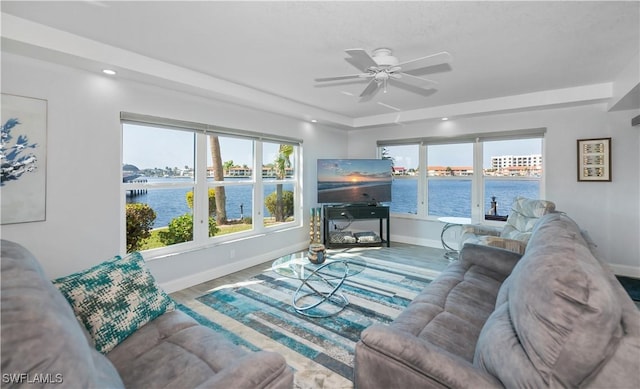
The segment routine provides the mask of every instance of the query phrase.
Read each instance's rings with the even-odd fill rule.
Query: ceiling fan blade
[[[437,65],[444,63],[450,62],[452,59],[451,55],[447,52],[441,52],[439,53],[419,58],[413,60],[400,63],[396,65],[402,68],[402,72],[406,72],[426,67]]]
[[[347,61],[361,70],[365,71],[372,67],[378,67],[377,63],[373,59],[364,49],[348,49],[344,51],[352,57],[348,58]]]
[[[359,97],[363,98],[361,97],[371,96],[375,94],[379,88],[379,86],[378,82],[374,79],[372,79],[364,90],[360,95]]]
[[[427,79],[419,77],[406,73],[402,72],[402,78],[398,78],[394,77],[395,80],[400,82],[409,83],[412,85],[417,86],[423,88],[431,88],[439,83],[436,81]]]
[[[390,78],[388,81],[396,87],[403,89],[410,92],[415,93],[422,96],[427,97],[437,92],[437,89],[430,87],[422,87],[418,86],[411,82],[406,79],[400,79]]]
[[[371,77],[374,76],[367,73],[360,73],[362,74],[358,74],[339,76],[334,77],[316,78],[315,81],[317,82],[334,81],[350,79]]]

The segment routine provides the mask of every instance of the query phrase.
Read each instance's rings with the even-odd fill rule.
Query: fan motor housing
[[[387,67],[395,66],[399,63],[398,59],[392,55],[392,50],[388,48],[378,48],[373,51],[372,59],[380,66]]]

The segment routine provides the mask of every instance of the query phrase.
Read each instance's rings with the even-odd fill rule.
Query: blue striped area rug
[[[186,312],[202,324],[224,334],[235,343],[249,350],[267,350],[281,353],[295,371],[295,388],[352,388],[353,368],[355,344],[359,339],[361,331],[373,324],[391,322],[439,272],[428,268],[367,257],[366,252],[356,253],[343,252],[331,255],[332,259],[358,259],[366,261],[367,267],[360,273],[346,279],[340,290],[349,300],[349,305],[337,314],[324,318],[311,318],[299,314],[292,308],[292,297],[301,282],[275,274],[269,267],[245,282],[219,287],[185,305],[180,305],[180,309]]]

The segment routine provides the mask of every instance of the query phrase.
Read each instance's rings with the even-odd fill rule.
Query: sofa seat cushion
[[[51,283],[32,254],[16,243],[3,240],[1,258],[1,330],[1,338],[3,385],[21,382],[25,380],[48,380],[50,386],[62,386],[76,388],[120,388],[124,387],[116,370],[107,358],[94,349],[87,339],[71,308],[63,296]],[[17,381],[9,382],[11,376],[15,377],[27,373],[27,377],[18,377]],[[25,385],[32,388],[40,385]]]
[[[533,387],[552,386],[575,387],[586,385],[613,354],[622,335],[621,320],[621,309],[616,292],[608,280],[606,271],[593,255],[575,223],[565,215],[559,214],[546,215],[534,231],[525,254],[516,266],[500,292],[498,300],[500,304],[483,329],[477,347],[474,363],[486,371],[496,376],[508,387]]]
[[[442,272],[439,277],[427,286],[392,323],[395,330],[405,331],[441,348],[470,362],[473,360],[476,341],[485,322],[495,308],[495,302],[500,286],[507,275],[501,273],[468,260],[463,252],[460,261],[453,263]]]
[[[250,388],[268,387],[270,383],[278,380],[289,369],[283,357],[275,353],[262,351],[258,352],[248,352],[228,340],[223,336],[206,327],[200,325],[190,317],[181,311],[173,311],[165,314],[148,323],[106,355],[117,368],[126,387],[196,387],[200,386]]]
[[[123,258],[117,257],[99,264],[89,269],[60,278],[53,281],[70,303],[77,317],[86,327],[94,341],[96,349],[104,354],[145,324],[166,312],[175,309],[175,303],[157,284],[147,268],[141,255],[135,251]]]

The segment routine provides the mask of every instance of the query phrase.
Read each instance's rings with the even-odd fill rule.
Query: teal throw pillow
[[[164,313],[175,309],[175,303],[157,284],[147,268],[141,255],[135,252],[123,258],[117,256],[87,270],[54,280],[53,282],[70,303],[78,319],[84,324],[95,343],[96,350],[107,353],[142,326]]]

